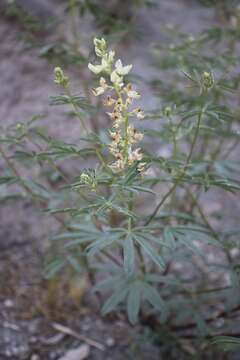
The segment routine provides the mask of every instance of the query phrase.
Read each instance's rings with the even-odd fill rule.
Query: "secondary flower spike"
[[[108,93],[106,97],[103,101],[104,106],[112,109],[107,112],[113,122],[112,129],[109,133],[112,140],[109,146],[109,150],[115,159],[115,160],[110,166],[113,171],[118,172],[122,171],[127,167],[132,165],[137,162],[138,171],[142,173],[144,172],[144,163],[141,162],[143,155],[139,147],[135,148],[136,144],[143,139],[143,134],[137,131],[132,124],[128,123],[131,117],[135,117],[138,119],[144,119],[144,113],[140,108],[130,109],[133,101],[140,98],[140,94],[135,90],[133,89],[132,84],[126,83],[125,76],[132,70],[132,65],[123,65],[122,61],[119,59],[115,62],[115,51],[108,51],[106,42],[103,38],[99,39],[94,38],[95,52],[97,57],[101,58],[100,64],[93,65],[89,62],[88,67],[96,75],[100,74],[99,86],[93,89],[93,95],[98,96]]]

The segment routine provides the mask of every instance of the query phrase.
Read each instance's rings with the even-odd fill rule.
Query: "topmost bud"
[[[106,54],[107,46],[105,39],[103,38],[100,39],[94,38],[95,52],[97,56],[102,57]]]
[[[212,87],[214,83],[214,79],[212,73],[207,72],[205,71],[202,76],[203,84],[205,88],[210,88]]]

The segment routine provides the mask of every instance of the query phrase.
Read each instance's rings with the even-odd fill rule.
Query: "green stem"
[[[126,114],[125,118],[124,127],[125,141],[124,148],[124,152],[125,160],[128,161],[128,148],[129,144],[128,137],[128,131],[129,121],[128,114]]]
[[[80,121],[81,124],[83,128],[86,132],[88,135],[88,130],[81,116],[77,107],[74,102],[71,102],[73,108],[76,116],[77,116]],[[64,88],[65,90],[67,95],[68,95],[71,99],[72,95],[68,86],[65,86]]]
[[[203,221],[207,227],[211,232],[214,237],[218,240],[219,240],[218,235],[212,227],[203,211],[196,197],[195,196],[190,190],[186,189],[186,190],[188,194],[191,198],[193,202],[193,203],[196,207]]]
[[[38,195],[35,194],[25,183],[17,169],[13,163],[13,162],[10,161],[4,150],[0,147],[0,153],[7,164],[8,166],[16,177],[19,179],[20,184],[24,189],[26,192],[30,194],[32,198],[39,201],[44,202],[45,200]]]
[[[176,180],[175,184],[170,188],[168,192],[164,195],[162,199],[156,207],[148,219],[145,223],[145,226],[147,226],[155,217],[161,207],[165,202],[169,196],[173,193],[181,181],[184,177],[186,172],[186,169],[189,164],[192,157],[193,152],[194,148],[195,147],[199,132],[201,120],[202,119],[203,111],[201,111],[198,116],[197,124],[195,133],[194,134],[193,142],[192,142],[189,154],[188,155],[184,165],[183,171]]]
[[[70,15],[71,27],[73,38],[73,44],[76,50],[78,50],[79,46],[79,35],[77,25],[76,17],[77,13],[76,8],[76,2],[75,0],[71,0],[70,3]]]

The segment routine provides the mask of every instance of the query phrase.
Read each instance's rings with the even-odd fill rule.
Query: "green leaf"
[[[104,304],[102,310],[102,314],[105,315],[115,309],[126,297],[129,289],[125,285],[125,287],[117,289]]]
[[[124,259],[124,269],[125,271],[129,276],[133,274],[134,270],[135,260],[135,252],[133,239],[131,236],[127,236],[125,240],[124,241],[123,249]]]
[[[50,105],[61,105],[72,104],[82,109],[91,109],[93,108],[87,99],[83,97],[81,97],[77,95],[67,96],[69,95],[59,95],[55,96],[50,96]]]
[[[164,322],[168,315],[168,310],[165,303],[161,297],[156,289],[150,285],[146,283],[144,283],[142,289],[143,287],[143,295],[146,300],[156,309],[162,312],[162,319]]]
[[[197,325],[199,331],[201,335],[201,336],[205,337],[204,336],[208,335],[210,330],[204,318],[200,313],[201,312],[195,312],[193,316],[194,319]]]
[[[80,232],[66,232],[64,233],[63,233],[50,237],[50,240],[62,240],[75,239],[79,239],[84,235]]]
[[[134,324],[137,322],[139,310],[140,310],[141,294],[141,288],[140,283],[136,281],[130,287],[130,289],[127,300],[127,308],[128,318],[131,323]]]
[[[20,180],[19,179],[18,177],[10,176],[1,176],[0,179],[0,185],[6,184],[10,184],[8,185],[16,183]]]
[[[109,246],[113,244],[115,241],[119,239],[119,236],[115,236],[108,239],[106,239],[103,237],[92,243],[86,248],[87,255],[90,257],[94,255],[104,249],[104,248]]]
[[[101,292],[111,289],[111,290],[117,287],[118,285],[119,287],[123,286],[123,281],[122,276],[118,274],[119,275],[112,276],[101,281],[97,281],[99,282],[92,288],[92,292],[96,292],[100,291]]]
[[[78,259],[72,255],[68,255],[67,258],[67,260],[72,267],[76,272],[81,273],[83,269],[82,268]]]
[[[182,285],[181,281],[174,277],[170,275],[169,276],[156,274],[148,274],[145,276],[145,280],[149,282],[158,283],[160,283],[176,287],[181,287]]]
[[[240,338],[229,336],[216,336],[210,343],[211,345],[215,345],[221,349],[222,349],[226,351],[230,351],[240,349]]]
[[[171,228],[167,227],[164,230],[164,239],[167,244],[169,244],[169,245],[173,250],[176,249],[177,245],[175,239],[174,234],[171,230]]]
[[[143,249],[145,253],[147,253],[154,263],[158,265],[161,269],[163,269],[165,268],[165,264],[164,261],[160,255],[158,255],[156,249],[152,248],[152,246],[146,241],[141,238],[137,237],[135,237],[135,239],[138,243]]]
[[[44,276],[48,279],[52,277],[63,268],[66,264],[66,260],[61,258],[60,259],[56,259],[46,266],[45,270],[44,271]]]

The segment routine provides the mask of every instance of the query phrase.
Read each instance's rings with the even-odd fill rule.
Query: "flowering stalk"
[[[99,86],[93,90],[93,93],[96,97],[102,95],[108,92],[107,97],[103,100],[103,104],[111,109],[107,114],[108,114],[113,121],[112,129],[109,133],[112,141],[108,149],[115,159],[115,160],[109,167],[115,172],[120,172],[137,162],[137,167],[139,172],[143,172],[144,168],[144,163],[141,162],[143,155],[140,148],[135,146],[143,139],[143,134],[137,131],[132,124],[128,123],[131,117],[136,117],[139,119],[144,119],[144,112],[139,108],[132,108],[133,101],[140,98],[140,94],[132,88],[132,84],[124,82],[124,77],[129,73],[132,68],[132,65],[123,66],[121,59],[115,62],[115,51],[107,51],[107,45],[105,40],[95,38],[94,41],[96,55],[101,59],[101,63],[94,65],[89,63],[88,68],[97,75],[104,74],[105,77],[101,76],[99,82]]]

